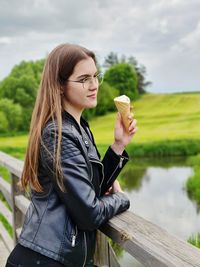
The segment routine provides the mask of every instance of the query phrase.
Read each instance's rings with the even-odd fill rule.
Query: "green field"
[[[139,129],[132,142],[137,143],[144,143],[148,142],[172,140],[189,139],[200,139],[200,93],[194,93],[192,94],[147,94],[137,101],[133,102],[134,109],[134,113],[137,123]],[[90,124],[96,138],[97,144],[109,144],[113,139],[113,130],[116,115],[115,113],[111,113],[105,116],[100,117],[90,122]]]
[[[128,150],[131,150],[140,151],[135,154],[141,156],[154,154],[153,150],[160,152],[156,154],[160,155],[168,154],[178,155],[195,154],[200,151],[200,93],[184,93],[180,94],[146,94],[138,100],[133,103],[134,109],[134,114],[137,121],[138,131],[132,141],[132,144],[128,146]],[[113,130],[116,117],[116,112],[100,117],[96,118],[90,121],[90,126],[94,134],[96,142],[100,149],[100,152],[104,152],[106,147],[113,142]],[[5,137],[0,137],[0,149],[19,158],[23,158],[27,142],[27,135],[19,135],[21,136]],[[184,151],[176,153],[170,151],[173,150],[181,150],[184,146]],[[191,148],[192,149],[191,153],[187,150]],[[166,153],[167,147],[169,151]],[[158,151],[158,148],[163,151]]]

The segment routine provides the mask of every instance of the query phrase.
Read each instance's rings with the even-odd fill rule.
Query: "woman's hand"
[[[137,121],[136,119],[133,119],[133,115],[132,113],[129,117],[130,121],[132,121],[129,127],[129,131],[127,132],[124,127],[122,121],[121,115],[118,111],[117,115],[117,119],[115,124],[114,137],[114,142],[111,146],[112,149],[118,154],[122,154],[125,148],[130,142],[137,130],[137,129],[136,125]]]
[[[108,190],[105,194],[106,195],[108,195],[119,192],[123,192],[119,183],[116,179],[113,184]]]

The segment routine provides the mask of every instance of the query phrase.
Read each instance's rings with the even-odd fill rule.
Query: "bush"
[[[131,156],[146,157],[154,157],[179,156],[185,156],[194,155],[200,152],[200,144],[199,140],[192,139],[190,140],[169,140],[157,142],[152,142],[141,144],[130,144],[127,148],[127,149]]]
[[[195,201],[198,204],[200,204],[200,169],[196,167],[196,169],[194,166],[194,175],[188,178],[187,182],[186,183],[187,192],[190,199]]]
[[[98,106],[97,104],[95,115],[103,115],[110,111],[116,110],[114,104],[113,99],[118,96],[119,92],[118,90],[112,87],[106,82],[104,82],[100,88],[99,90],[98,97]]]

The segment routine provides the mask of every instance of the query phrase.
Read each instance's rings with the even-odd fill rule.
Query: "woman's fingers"
[[[122,126],[122,120],[121,115],[118,111],[116,119],[115,128],[121,128]]]
[[[131,113],[128,115],[128,118],[131,122],[133,119],[134,115],[135,114]]]
[[[138,127],[134,128],[132,131],[128,132],[131,134],[129,135],[133,135],[138,131]]]
[[[137,122],[137,121],[135,118],[131,123],[129,127],[129,132],[133,131],[136,126]]]

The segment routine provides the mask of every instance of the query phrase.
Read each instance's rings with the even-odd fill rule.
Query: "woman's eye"
[[[82,83],[83,83],[87,81],[88,79],[89,78],[84,78],[78,81]]]

